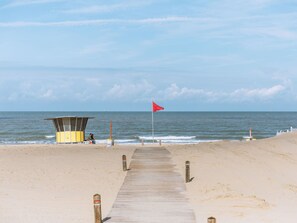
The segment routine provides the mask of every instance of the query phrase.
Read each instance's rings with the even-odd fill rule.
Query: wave
[[[44,137],[50,139],[51,138],[55,138],[55,135],[47,135]]]
[[[115,143],[130,143],[137,142],[135,140],[131,139],[118,139],[120,140],[115,140]]]
[[[139,141],[134,139],[116,139],[113,141],[117,144],[134,144],[139,143]],[[96,144],[107,144],[108,140],[107,142],[107,139],[103,139],[105,140],[95,140]]]
[[[155,136],[154,139],[157,140],[163,140],[161,141],[166,140],[187,140],[196,139],[196,136]],[[153,137],[151,136],[140,136],[138,137],[141,141],[142,139],[145,140],[153,140]]]
[[[162,140],[162,143],[173,144],[196,144],[206,142],[213,142],[220,141],[222,140],[212,139],[205,139],[207,140],[200,139],[195,136],[175,136],[171,135],[167,136],[155,136],[154,139],[156,141]],[[140,136],[138,137],[139,141],[145,140],[143,141],[145,142],[151,142],[153,141],[153,137],[151,136]]]
[[[28,141],[0,141],[0,144],[12,145],[31,144],[55,144],[51,141],[32,141],[26,140]]]

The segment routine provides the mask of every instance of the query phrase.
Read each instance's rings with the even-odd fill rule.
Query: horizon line
[[[139,112],[150,113],[153,111],[146,111],[134,110],[136,111],[121,110],[115,111],[117,110],[105,110],[107,111],[99,110],[95,111],[95,110],[86,111],[70,110],[59,111],[55,110],[46,111],[36,110],[27,110],[23,111],[19,110],[3,110],[5,111],[0,111],[0,113],[7,112],[64,112],[101,112],[99,113],[108,112],[131,112]],[[180,112],[195,112],[200,113],[198,112],[204,113],[208,112],[212,113],[221,112],[235,112],[242,113],[246,112],[255,113],[265,113],[271,112],[269,113],[286,112],[293,112],[291,113],[297,112],[297,110],[291,111],[293,110],[283,111],[260,111],[262,110],[257,111],[255,110],[251,111],[247,111],[225,110],[211,111],[213,110],[207,111],[194,111],[188,110],[190,111],[174,110],[162,110],[154,113]]]

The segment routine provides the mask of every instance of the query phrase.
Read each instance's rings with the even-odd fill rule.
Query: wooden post
[[[161,140],[159,140],[159,144],[161,147],[162,143]]]
[[[101,196],[99,194],[95,194],[93,197],[94,209],[95,219],[95,223],[102,223],[102,219],[101,204]]]
[[[110,121],[110,140],[112,140],[112,121]]]
[[[185,162],[186,171],[185,176],[186,174],[185,179],[186,183],[190,182],[190,162],[188,161]]]
[[[144,146],[144,139],[141,140],[142,146]]]
[[[127,166],[126,155],[122,155],[122,161],[123,167],[123,171],[127,171]]]
[[[216,219],[213,217],[209,217],[207,221],[207,223],[216,223]]]

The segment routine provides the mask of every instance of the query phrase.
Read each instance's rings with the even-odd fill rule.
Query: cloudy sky
[[[169,111],[297,111],[297,2],[292,0],[251,0],[247,1],[225,0],[182,0],[129,0],[123,1],[105,0],[0,0],[0,111],[70,111],[149,111],[152,98]]]

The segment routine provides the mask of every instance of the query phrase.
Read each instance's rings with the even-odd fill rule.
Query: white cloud
[[[210,99],[216,97],[216,93],[202,89],[198,89],[192,88],[183,87],[181,88],[176,85],[178,84],[171,84],[170,86],[163,91],[160,91],[159,93],[161,97],[162,95],[163,100],[167,100],[183,98],[197,98],[204,97]]]
[[[67,0],[14,0],[16,1],[11,1],[11,2],[3,6],[2,8],[11,8],[16,7],[29,5],[42,4],[52,3],[57,2],[62,2]]]
[[[112,22],[112,20],[83,20],[79,21],[70,21],[52,22],[26,22],[22,21],[14,22],[0,22],[0,27],[11,27],[15,28],[20,27],[45,27],[64,26],[74,26],[93,25],[101,25]]]
[[[69,75],[65,75],[49,78],[45,81],[42,76],[29,76],[29,77],[18,75],[2,78],[1,89],[1,94],[0,98],[1,102],[12,101],[16,102],[19,101],[36,101],[36,103],[43,101],[57,102],[68,101],[74,101],[78,103],[83,102],[109,102],[118,101],[145,102],[150,101],[152,97],[164,101],[176,101],[180,100],[184,101],[193,102],[198,101],[212,103],[236,103],[252,101],[260,103],[264,101],[272,101],[276,99],[286,99],[285,97],[293,98],[290,85],[290,81],[268,87],[254,88],[250,88],[244,87],[232,90],[223,90],[200,88],[181,86],[175,83],[170,84],[160,83],[154,77],[154,81],[148,81],[147,79],[133,78],[125,76],[110,76],[108,73],[100,75],[94,74],[86,76],[82,75],[70,77]],[[13,86],[8,84],[14,82]]]
[[[107,92],[105,96],[105,99],[125,99],[130,98],[136,101],[141,100],[142,100],[148,97],[150,98],[152,92],[154,88],[154,86],[147,81],[143,80],[138,83],[133,83],[135,84],[130,83],[118,84],[114,84]]]
[[[108,5],[92,6],[75,9],[61,11],[65,13],[76,14],[83,14],[100,13],[110,12],[124,8],[125,5],[123,4],[116,4],[114,5]]]
[[[95,5],[66,10],[62,11],[62,12],[66,13],[75,14],[84,14],[103,13],[107,13],[115,11],[122,10],[130,9],[132,8],[145,6],[151,4],[152,1],[147,1],[149,0],[143,1],[137,0],[139,1],[126,1],[122,3],[105,5]]]
[[[55,97],[54,93],[52,89],[48,89],[46,90],[39,95],[39,98],[44,99],[49,99],[51,100],[56,99],[56,95]]]
[[[57,91],[57,85],[55,85],[51,86],[52,83],[46,84],[41,84],[42,80],[27,81],[29,80],[23,80],[19,82],[18,81],[14,81],[14,85],[8,90],[10,91],[5,92],[9,101],[17,101],[41,99],[42,100],[54,100],[58,98],[62,94],[55,94],[60,92]]]
[[[93,25],[116,24],[158,24],[167,23],[190,22],[201,22],[209,20],[208,18],[204,18],[184,17],[175,16],[173,17],[160,17],[156,18],[136,19],[108,19],[86,20],[67,21],[51,22],[29,22],[25,21],[9,22],[0,22],[0,27],[44,27],[67,26],[80,26]]]
[[[269,88],[262,88],[250,89],[246,89],[244,88],[233,91],[229,96],[232,99],[242,100],[259,99],[268,99],[280,93],[286,89],[286,87],[282,85],[276,85]]]
[[[270,99],[284,91],[286,87],[282,85],[277,85],[267,88],[259,88],[251,89],[245,88],[237,89],[233,91],[229,92],[225,91],[211,91],[203,89],[190,88],[184,87],[180,87],[176,84],[172,84],[164,90],[159,92],[159,96],[164,100],[187,99],[200,99],[210,101],[230,101],[237,102],[244,101],[259,100],[261,101]]]

